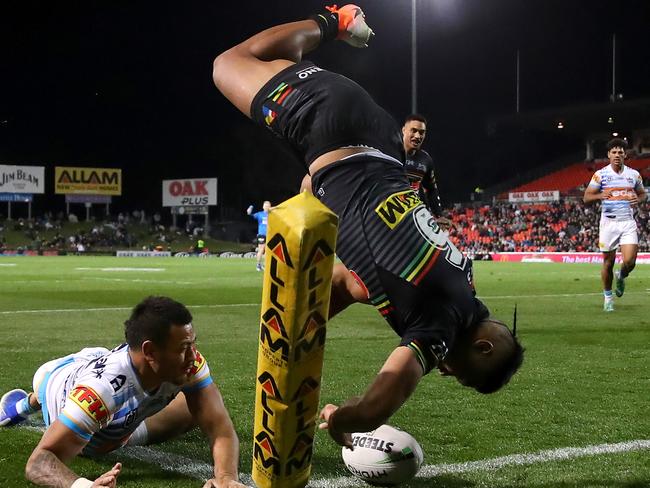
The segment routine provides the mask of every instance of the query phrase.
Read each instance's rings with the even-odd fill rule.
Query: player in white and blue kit
[[[256,271],[262,271],[264,267],[262,260],[265,252],[265,248],[268,220],[268,214],[271,207],[270,201],[263,201],[263,210],[253,213],[253,207],[252,205],[247,208],[247,214],[256,220],[258,224],[257,237],[257,257]]]
[[[26,475],[29,480],[42,486],[72,486],[76,488],[95,486],[114,486],[121,467],[120,463],[93,482],[78,476],[64,465],[77,455],[100,455],[127,445],[140,445],[160,442],[198,425],[208,436],[215,464],[214,476],[204,487],[243,487],[238,481],[238,440],[220,393],[211,377],[207,361],[196,349],[191,314],[184,305],[165,297],[149,297],[135,307],[131,316],[125,323],[126,342],[111,351],[104,348],[87,348],[68,356],[50,361],[40,367],[34,376],[32,394],[16,389],[3,397],[0,413],[0,425],[13,425],[25,420],[29,414],[41,410],[47,430],[27,462]]]
[[[614,311],[612,287],[616,250],[620,245],[622,257],[622,266],[616,274],[615,296],[621,297],[625,289],[625,279],[635,267],[638,245],[637,227],[634,216],[635,207],[647,198],[639,172],[624,165],[627,146],[626,140],[617,138],[609,141],[607,145],[609,165],[595,172],[584,194],[584,202],[588,204],[601,200],[601,212],[599,242],[599,247],[603,254],[603,267],[601,273],[604,297],[604,311],[609,312]]]

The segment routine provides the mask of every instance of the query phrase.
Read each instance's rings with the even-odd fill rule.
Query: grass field
[[[409,487],[526,487],[530,488],[609,487],[650,487],[650,266],[638,266],[628,281],[625,297],[616,300],[616,312],[603,314],[598,265],[479,263],[475,264],[477,290],[495,316],[510,322],[514,303],[518,304],[520,337],[527,351],[523,369],[501,393],[483,396],[433,373],[424,379],[409,402],[391,420],[392,424],[412,433],[424,448],[426,465]],[[44,362],[90,345],[115,346],[123,340],[122,324],[134,304],[149,294],[169,295],[191,306],[199,348],[209,361],[242,441],[241,474],[250,474],[255,374],[261,277],[249,259],[153,259],[77,257],[29,258],[0,258],[0,391],[18,387],[29,389],[34,370]],[[363,391],[398,340],[373,308],[357,305],[329,323],[321,402],[339,402]],[[71,467],[90,479],[107,470],[117,458],[125,463],[118,487],[200,487],[210,459],[206,445],[199,433],[193,432],[178,440],[150,449],[132,449],[101,461],[77,459]],[[0,487],[22,487],[25,462],[39,438],[38,422],[30,426],[0,430]],[[315,439],[313,486],[365,486],[348,478],[338,447],[321,431]],[[517,454],[541,453],[538,457],[500,458]],[[565,455],[557,448],[584,448]]]

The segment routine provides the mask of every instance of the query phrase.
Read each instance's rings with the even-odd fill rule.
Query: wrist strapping
[[[79,478],[75,480],[75,481],[71,486],[70,488],[91,488],[94,482],[85,478]]]
[[[309,19],[316,21],[319,27],[321,36],[321,43],[334,40],[337,38],[339,31],[339,17],[337,12],[326,11],[321,13],[315,14],[310,16]]]

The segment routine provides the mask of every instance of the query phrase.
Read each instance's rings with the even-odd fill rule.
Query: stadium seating
[[[558,190],[563,194],[568,194],[577,188],[584,187],[589,181],[595,171],[605,166],[607,161],[602,160],[597,162],[585,162],[575,163],[571,165],[532,181],[519,186],[509,191],[516,192],[554,190]],[[625,163],[631,167],[638,170],[645,179],[650,178],[650,158],[629,160]]]

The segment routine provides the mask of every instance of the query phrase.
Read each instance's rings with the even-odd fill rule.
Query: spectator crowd
[[[446,215],[455,223],[449,232],[450,239],[464,252],[470,255],[484,255],[497,252],[599,252],[598,243],[600,212],[599,206],[585,206],[581,200],[566,200],[557,202],[533,204],[517,204],[501,202],[474,208],[455,207]],[[650,203],[644,202],[639,205],[636,217],[639,235],[639,252],[650,252],[650,236],[649,223]]]
[[[472,257],[488,256],[491,252],[598,252],[598,242],[600,211],[599,206],[585,206],[580,199],[568,199],[557,202],[530,204],[517,204],[505,202],[496,202],[489,205],[465,207],[459,205],[447,211],[446,215],[454,224],[449,231],[449,237],[459,249]],[[50,213],[33,220],[0,221],[0,253],[5,245],[3,230],[9,229],[23,233],[29,243],[24,248],[30,250],[62,250],[81,253],[98,249],[108,250],[120,248],[153,247],[153,242],[167,246],[184,236],[194,241],[203,237],[205,231],[199,223],[188,221],[184,228],[174,229],[164,226],[158,213],[148,216],[137,210],[130,213],[119,213],[100,222],[94,222],[83,230],[76,224],[78,220],[74,214],[65,216],[62,212],[55,216]],[[639,204],[636,216],[639,235],[639,252],[650,252],[650,201]]]

